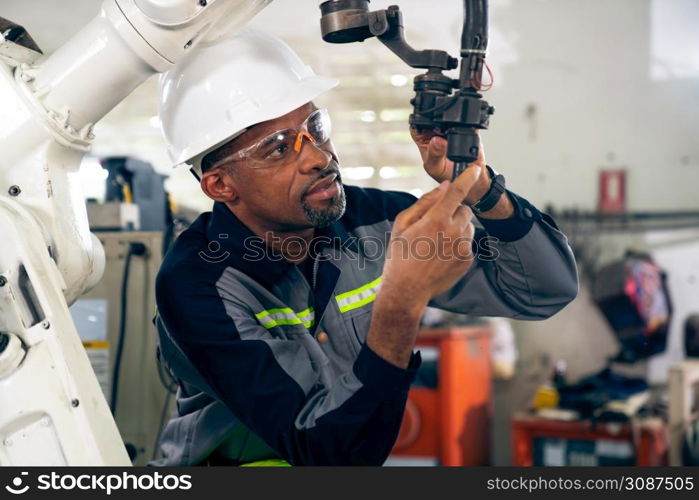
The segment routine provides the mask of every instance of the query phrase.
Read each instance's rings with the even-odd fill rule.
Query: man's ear
[[[224,202],[233,202],[237,200],[238,196],[238,191],[231,175],[227,172],[225,168],[217,168],[203,174],[200,183],[201,189],[207,196],[215,201]]]

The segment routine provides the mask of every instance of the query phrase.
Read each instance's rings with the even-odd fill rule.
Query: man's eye
[[[267,158],[272,159],[278,159],[284,156],[288,151],[290,147],[287,143],[283,143],[278,145],[272,149],[267,153]]]

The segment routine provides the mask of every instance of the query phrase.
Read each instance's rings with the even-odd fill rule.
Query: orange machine
[[[447,329],[421,330],[418,336],[417,347],[421,352],[423,363],[415,383],[410,391],[403,422],[389,463],[419,463],[450,466],[488,465],[489,461],[489,431],[491,407],[491,391],[490,328],[487,324],[471,327],[459,327]]]

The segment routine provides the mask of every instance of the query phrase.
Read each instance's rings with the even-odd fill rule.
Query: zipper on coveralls
[[[319,264],[319,260],[315,259],[312,255],[311,257],[313,260],[312,284],[311,286],[313,291],[316,289],[317,281],[317,276]]]

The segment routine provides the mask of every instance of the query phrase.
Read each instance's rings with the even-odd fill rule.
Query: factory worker
[[[188,58],[161,79],[161,122],[173,163],[189,166],[213,204],[212,211],[203,214],[178,238],[165,257],[156,284],[161,359],[179,383],[177,413],[163,431],[160,444],[162,465],[231,464],[380,465],[386,460],[397,437],[409,389],[420,366],[420,354],[414,348],[421,315],[426,305],[471,315],[536,320],[550,317],[575,298],[578,290],[576,266],[566,238],[550,217],[505,187],[504,177],[486,165],[484,154],[452,183],[444,140],[427,132],[412,131],[427,174],[437,180],[436,188],[419,199],[407,193],[355,187],[343,184],[340,160],[331,140],[331,110],[318,107],[313,101],[337,85],[335,80],[317,75],[281,40],[248,28],[233,38],[196,48]]]

